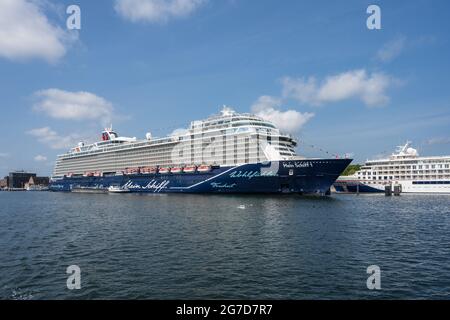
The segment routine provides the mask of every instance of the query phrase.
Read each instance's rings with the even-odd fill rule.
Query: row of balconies
[[[446,176],[438,175],[426,176],[415,175],[411,176],[383,176],[373,177],[372,181],[393,180],[430,180],[435,179],[439,180],[446,179],[450,179],[450,176]],[[359,179],[370,179],[370,177],[366,178],[367,177],[359,177]]]
[[[372,173],[368,173],[364,172],[359,175],[368,176],[384,175],[403,174],[416,174],[420,175],[427,174],[450,174],[450,170],[429,170],[417,171],[419,170],[411,171],[407,171],[402,170],[398,171],[383,171]]]
[[[59,165],[70,166],[88,165],[92,166],[97,165],[103,163],[124,163],[122,164],[137,162],[146,162],[151,161],[158,162],[167,161],[171,161],[174,159],[170,156],[164,153],[164,155],[148,157],[139,156],[129,157],[125,159],[117,158],[105,157],[101,157],[89,159],[77,159],[74,161],[68,161],[60,162]],[[194,158],[195,159],[217,159],[215,160],[224,159],[223,154],[213,155],[206,155],[198,153],[194,153],[183,156],[178,155],[176,160],[179,160],[179,158],[188,159]],[[240,158],[244,158],[247,154],[251,157],[257,157],[259,152],[244,152],[236,155]],[[234,155],[227,154],[226,159],[234,158]]]

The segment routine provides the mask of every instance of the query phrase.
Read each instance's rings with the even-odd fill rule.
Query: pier
[[[400,196],[402,192],[402,186],[399,184],[395,184],[391,185],[386,185],[385,188],[385,195],[388,196],[392,196],[392,194],[395,196]]]

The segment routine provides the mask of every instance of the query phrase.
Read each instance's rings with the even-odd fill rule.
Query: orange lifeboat
[[[146,167],[142,167],[141,169],[140,167],[140,172],[141,174],[145,174],[149,172],[148,171]]]
[[[175,167],[171,168],[171,173],[178,174],[176,173],[180,173],[184,170],[180,167]]]
[[[103,176],[102,172],[98,171],[97,171],[92,174],[96,177],[102,177]]]
[[[148,174],[153,173],[152,170],[154,168],[148,167],[144,167],[140,169],[140,173],[144,174]]]
[[[197,168],[196,166],[188,166],[184,168],[183,171],[183,172],[188,173],[192,173],[196,172]]]
[[[125,170],[125,174],[129,175],[138,174],[139,174],[140,171],[139,168],[128,168]]]
[[[145,167],[147,168],[142,168],[141,171],[141,173],[148,174],[156,174],[157,172],[157,168],[153,167]]]
[[[198,172],[207,172],[211,171],[211,166],[207,165],[202,165],[197,168]]]

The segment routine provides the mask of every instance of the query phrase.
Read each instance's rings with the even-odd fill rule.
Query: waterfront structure
[[[66,153],[58,156],[49,188],[54,191],[69,191],[82,188],[106,189],[113,185],[134,192],[224,193],[285,193],[326,194],[334,181],[352,160],[348,159],[306,159],[297,155],[295,151],[297,143],[294,137],[283,133],[271,122],[251,114],[241,114],[225,107],[221,113],[204,120],[192,122],[189,128],[163,138],[153,138],[149,132],[143,140],[120,136],[110,127],[103,131],[101,141],[91,144],[80,143]]]
[[[3,178],[5,179],[0,179],[0,190],[5,189],[8,187],[8,177]]]
[[[8,182],[8,186],[6,186],[10,189],[25,189],[25,185],[29,182],[30,178],[36,178],[36,174],[34,173],[30,173],[23,171],[17,171],[9,173]]]
[[[401,187],[401,193],[439,193],[450,194],[450,156],[429,156],[423,157],[419,156],[418,151],[411,147],[411,143],[409,141],[404,145],[398,147],[396,151],[390,157],[385,159],[369,160],[364,164],[358,172],[351,176],[339,178],[334,185],[337,192],[384,192],[387,185],[391,187],[396,185]]]
[[[33,175],[25,185],[25,189],[28,191],[44,191],[48,190],[49,182],[49,177],[35,177]]]

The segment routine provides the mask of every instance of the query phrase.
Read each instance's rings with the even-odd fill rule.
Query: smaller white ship
[[[111,186],[108,188],[108,192],[111,193],[128,193],[131,191],[128,188],[119,186]]]
[[[341,177],[335,182],[334,186],[337,192],[384,192],[386,187],[401,186],[401,193],[427,193],[450,194],[450,156],[427,156],[421,157],[416,149],[411,147],[411,142],[408,141],[405,145],[398,147],[396,151],[388,159],[368,160],[355,175],[345,177]]]

